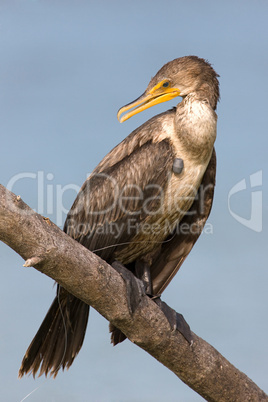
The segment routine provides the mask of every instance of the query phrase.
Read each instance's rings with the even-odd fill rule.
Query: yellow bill
[[[157,104],[170,100],[180,95],[180,90],[176,88],[172,88],[168,80],[163,80],[152,88],[149,92],[145,91],[139,98],[132,102],[120,108],[117,114],[117,117],[120,123],[121,123],[132,117],[134,115],[141,112],[146,109]]]

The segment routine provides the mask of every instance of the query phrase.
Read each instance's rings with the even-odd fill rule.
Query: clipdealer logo
[[[37,197],[37,204],[34,210],[35,211],[42,215],[56,215],[56,223],[59,227],[63,225],[68,210],[64,205],[64,201],[67,192],[72,191],[74,194],[73,200],[79,192],[80,186],[73,183],[71,183],[64,185],[53,183],[54,176],[51,172],[46,174],[42,171],[35,172],[22,172],[11,177],[6,186],[8,190],[16,193],[16,188],[18,183],[28,179],[33,180],[34,187]],[[247,180],[245,178],[241,180],[232,187],[228,194],[228,208],[229,212],[234,219],[241,224],[251,230],[258,232],[262,232],[262,211],[263,207],[262,196],[262,170],[260,170],[255,173],[251,174]],[[249,218],[238,213],[233,210],[231,204],[232,197],[236,196],[241,197],[241,202],[245,202],[244,198],[246,194],[250,197],[250,214]],[[120,199],[124,200],[124,196],[122,194]],[[141,197],[140,192],[138,195]]]
[[[262,232],[262,207],[263,209],[262,200],[262,189],[260,188],[262,185],[262,170],[260,170],[255,173],[250,175],[249,180],[249,186],[245,178],[235,184],[229,192],[228,197],[228,208],[231,215],[234,219],[244,226],[256,232]],[[250,189],[250,205],[251,209],[249,219],[236,213],[232,209],[230,203],[231,199],[234,195],[245,191]]]

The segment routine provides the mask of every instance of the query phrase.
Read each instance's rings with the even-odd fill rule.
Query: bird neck
[[[186,96],[181,103],[177,104],[175,119],[175,126],[177,130],[177,134],[185,150],[200,160],[209,158],[211,154],[216,137],[216,133],[217,115],[211,106],[209,100],[198,93],[191,93]]]

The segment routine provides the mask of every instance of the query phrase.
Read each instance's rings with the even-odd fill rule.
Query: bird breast
[[[206,99],[201,100],[197,99],[195,95],[189,95],[185,100],[178,105],[175,118],[175,128],[174,137],[176,137],[180,147],[185,150],[186,154],[197,160],[197,163],[208,164],[216,137],[217,123],[217,115]]]
[[[140,256],[140,245],[142,242],[144,254],[153,250],[172,233],[185,214],[187,214],[192,205],[200,185],[211,156],[216,133],[216,126],[212,124],[208,127],[209,132],[201,135],[206,144],[199,147],[200,153],[193,152],[191,148],[191,140],[185,142],[184,136],[178,131],[175,123],[174,114],[168,114],[164,117],[162,114],[162,130],[155,135],[153,141],[159,142],[168,138],[172,146],[174,156],[183,160],[183,168],[181,172],[177,173],[171,170],[168,175],[168,179],[163,198],[161,201],[161,207],[153,214],[149,215],[140,224],[136,235],[127,247],[120,251],[120,258],[125,264]],[[193,119],[193,126],[197,126],[202,114],[200,110],[200,114]],[[191,213],[197,213],[200,211],[191,211]],[[188,140],[190,135],[192,133],[188,133]],[[188,230],[192,230],[189,226]],[[194,109],[195,113],[198,110]]]

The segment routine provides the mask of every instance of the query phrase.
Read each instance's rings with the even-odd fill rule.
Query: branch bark
[[[208,401],[234,401],[238,402],[255,401],[268,401],[268,397],[256,384],[224,358],[218,351],[192,332],[193,342],[191,346],[179,332],[171,328],[167,319],[161,309],[148,297],[144,294],[139,294],[139,304],[133,315],[129,308],[126,283],[122,276],[107,263],[68,236],[50,221],[36,213],[18,197],[0,185],[0,239],[9,246],[26,260],[24,266],[31,266],[55,280],[67,290],[94,308],[109,321],[124,332],[131,341],[149,353],[173,372],[184,382]]]

